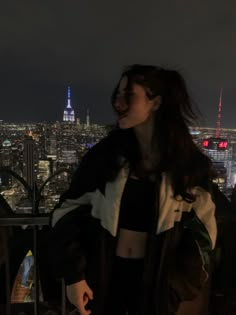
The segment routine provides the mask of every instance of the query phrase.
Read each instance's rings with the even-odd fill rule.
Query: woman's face
[[[114,102],[113,107],[118,117],[118,123],[120,128],[123,129],[131,128],[143,123],[152,115],[157,108],[155,100],[150,100],[147,96],[145,90],[142,86],[135,83],[129,86],[127,77],[124,77],[120,82],[116,97]]]

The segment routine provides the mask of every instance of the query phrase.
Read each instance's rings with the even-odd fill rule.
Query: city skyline
[[[187,82],[192,97],[198,105],[204,118],[204,126],[216,127],[218,102],[221,88],[223,87],[221,128],[235,128],[236,102],[236,59],[236,43],[234,39],[236,34],[236,3],[231,0],[224,3],[220,1],[197,2],[192,0],[188,1],[158,1],[150,0],[146,2],[140,1],[129,3],[123,0],[114,3],[107,0],[100,2],[90,0],[83,2],[73,0],[69,3],[53,1],[42,3],[27,1],[23,3],[14,0],[0,4],[0,36],[1,40],[0,63],[0,119],[17,122],[34,121],[59,121],[65,106],[65,95],[67,86],[71,85],[72,95],[72,103],[77,117],[85,121],[87,108],[90,108],[91,121],[101,124],[108,124],[115,121],[110,104],[110,96],[124,65],[136,63],[156,64],[180,70]]]
[[[91,108],[87,107],[82,110],[84,117],[75,114],[81,111],[74,111],[74,109],[71,100],[71,87],[67,85],[66,90],[65,103],[63,113],[59,119],[57,120],[47,120],[47,119],[40,121],[26,121],[28,120],[22,121],[4,121],[4,120],[0,118],[0,122],[8,123],[25,124],[30,123],[28,124],[47,123],[53,123],[61,121],[70,121],[76,123],[88,124],[88,121],[90,121],[90,109]],[[222,129],[235,129],[236,125],[235,124],[235,128],[226,128],[221,126],[221,122],[222,118],[221,119],[222,103],[222,91],[223,89],[221,87],[220,93],[220,97],[218,107],[217,118],[215,126],[200,125],[198,124],[197,123],[196,127],[200,127],[215,128],[218,135],[219,136],[221,128]],[[105,123],[101,124],[104,125],[108,125],[115,124],[116,117],[113,114],[113,122]],[[202,112],[198,113],[199,120],[204,121],[204,118],[201,113]],[[92,123],[97,124],[96,120]],[[69,118],[68,114],[70,116],[72,112],[72,116]],[[219,103],[220,105],[220,110],[219,107]],[[86,109],[86,113],[85,115],[85,111]],[[203,119],[203,120],[200,119],[203,118]],[[69,112],[72,111],[71,113]],[[58,117],[58,112],[57,115]]]

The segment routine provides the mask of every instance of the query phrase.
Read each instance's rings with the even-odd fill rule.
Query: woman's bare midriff
[[[145,255],[146,246],[147,238],[148,235],[147,232],[141,232],[124,229],[120,228],[122,229],[119,229],[117,245],[116,251],[116,255],[125,258],[143,258]]]

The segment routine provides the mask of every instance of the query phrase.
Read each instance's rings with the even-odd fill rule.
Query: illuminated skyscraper
[[[71,100],[70,87],[68,87],[67,94],[67,106],[65,110],[64,109],[63,117],[63,121],[66,122],[75,122],[75,114],[73,108],[71,106]]]
[[[12,168],[13,155],[12,152],[12,145],[10,140],[6,139],[7,140],[3,141],[0,147],[0,167],[5,167]],[[0,175],[0,185],[6,186],[10,186],[12,183],[12,179],[10,175],[6,173],[4,173]]]
[[[228,139],[224,138],[220,138],[210,137],[211,138],[207,138],[203,139],[202,144],[202,148],[203,152],[207,154],[211,159],[213,163],[213,167],[214,167],[218,174],[217,180],[216,181],[220,189],[223,191],[228,187],[226,186],[232,186],[232,179],[233,181],[232,174],[232,148],[229,144],[229,143]]]
[[[37,152],[35,142],[31,136],[26,135],[25,138],[24,142],[23,161],[23,171],[24,179],[26,180],[30,187],[33,187],[34,183],[35,183],[37,170],[38,162]]]
[[[11,141],[9,141],[8,139],[4,141],[3,142],[0,149],[0,166],[7,167],[11,167],[12,165],[12,146]]]

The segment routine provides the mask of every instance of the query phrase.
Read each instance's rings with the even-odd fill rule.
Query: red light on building
[[[227,148],[228,144],[228,142],[226,141],[220,141],[218,144],[218,149],[219,149],[223,150]]]
[[[206,149],[209,145],[209,141],[207,140],[203,140],[203,144],[202,142],[203,147],[206,147]]]

